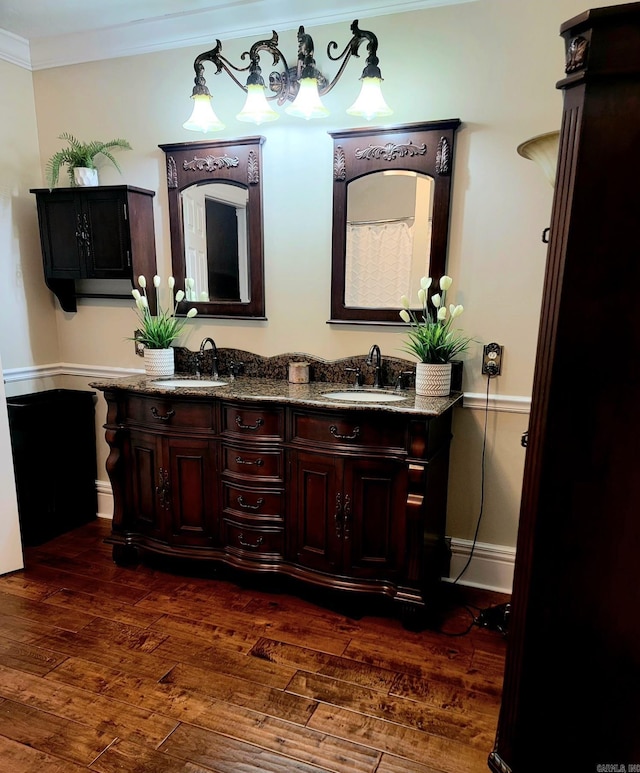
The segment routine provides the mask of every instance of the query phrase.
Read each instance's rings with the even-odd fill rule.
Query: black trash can
[[[95,392],[63,389],[56,389],[7,398],[7,402],[22,540],[24,546],[38,545],[96,518],[97,506],[96,482]]]

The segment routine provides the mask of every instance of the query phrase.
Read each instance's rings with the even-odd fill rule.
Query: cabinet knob
[[[243,547],[255,549],[261,546],[263,542],[263,537],[258,537],[255,543],[250,543],[244,540],[244,536],[241,532],[238,537],[239,544]]]
[[[159,413],[159,412],[155,406],[152,406],[150,410],[154,418],[161,421],[167,421],[171,419],[175,415],[175,411],[171,409],[167,411],[167,413],[163,415]]]

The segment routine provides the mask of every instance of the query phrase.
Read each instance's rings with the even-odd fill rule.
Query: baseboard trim
[[[458,584],[502,593],[511,594],[512,590],[514,568],[516,551],[515,547],[504,546],[487,543],[476,543],[470,563],[458,581]],[[453,583],[464,568],[472,551],[473,541],[459,539],[451,539],[451,558],[450,577],[446,580]]]

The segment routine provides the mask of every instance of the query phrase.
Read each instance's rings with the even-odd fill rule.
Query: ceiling
[[[320,3],[309,0],[54,0],[0,0],[0,57],[31,69],[38,69],[120,56],[124,56],[195,45],[210,45],[216,38],[225,39],[264,34],[274,29],[280,31],[297,28],[301,23],[310,26],[410,11],[436,6],[472,2],[476,0],[324,0]]]

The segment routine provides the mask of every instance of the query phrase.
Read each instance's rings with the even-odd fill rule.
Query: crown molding
[[[33,38],[30,42],[11,33],[0,31],[14,40],[14,46],[20,41],[26,50],[9,58],[0,39],[0,57],[34,70],[44,69],[112,58],[150,53],[192,46],[211,47],[216,38],[226,40],[254,36],[263,36],[274,28],[280,32],[297,29],[300,23],[308,27],[351,21],[355,18],[368,18],[416,11],[439,6],[464,4],[478,0],[358,0],[328,0],[310,10],[301,9],[289,0],[269,0],[269,2],[252,3],[251,14],[243,13],[236,2],[225,3],[212,8],[177,13],[84,31],[46,37]]]
[[[30,45],[28,40],[5,30],[0,29],[0,59],[30,70],[32,69],[31,64]]]

